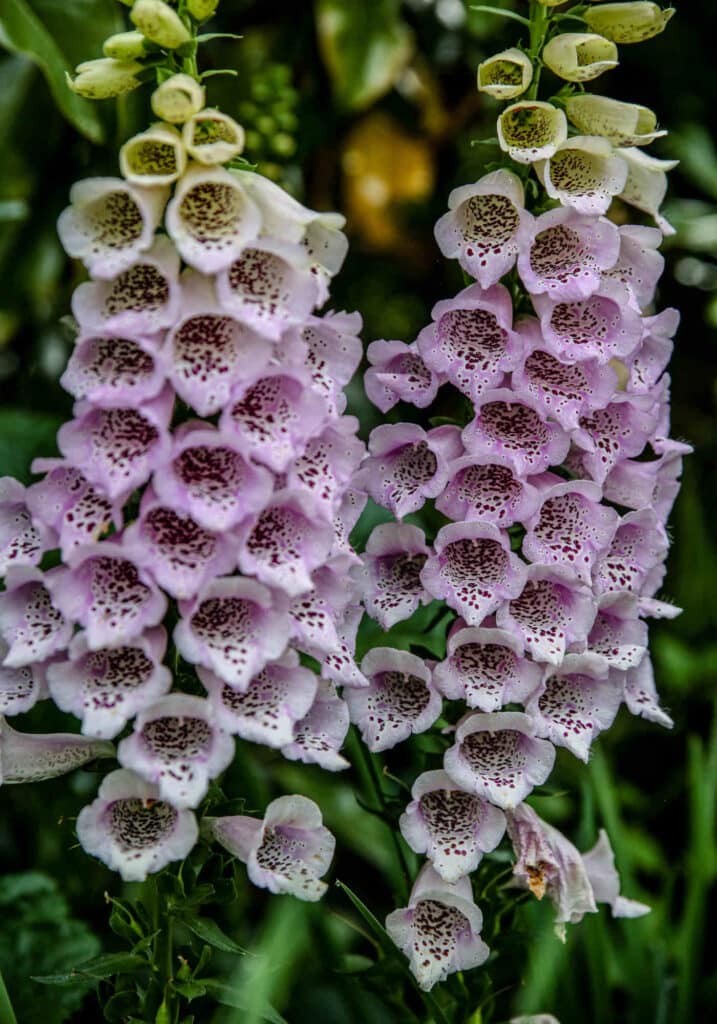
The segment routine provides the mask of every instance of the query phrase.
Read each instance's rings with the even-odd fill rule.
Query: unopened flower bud
[[[557,36],[548,42],[543,51],[543,60],[547,67],[560,77],[572,82],[592,80],[604,72],[618,66],[618,52],[614,42],[601,36],[588,33],[565,33]]]
[[[213,15],[219,5],[219,0],[187,0],[186,8],[189,14],[196,20],[201,22],[207,19]]]
[[[661,33],[675,12],[674,8],[661,9],[656,3],[645,0],[635,0],[635,2],[609,3],[589,9],[582,15],[590,28],[617,43],[637,43],[651,38]]]
[[[205,91],[201,84],[189,75],[181,73],[173,76],[160,84],[152,95],[151,102],[152,109],[156,116],[162,120],[174,124],[184,123],[201,110],[205,102]]]
[[[667,134],[666,130],[656,130],[657,120],[655,113],[647,107],[589,93],[584,93],[568,98],[566,105],[566,112],[571,123],[581,132],[587,135],[600,135],[610,140],[613,144],[621,146],[646,146],[657,138]]]
[[[190,119],[183,127],[183,139],[187,152],[197,161],[204,164],[220,164],[226,162],[243,151],[245,139],[244,129],[229,116],[212,109],[205,109]]]
[[[132,8],[130,18],[134,25],[150,40],[165,49],[175,49],[190,40],[191,36],[189,31],[175,10],[162,0],[136,0]]]
[[[107,38],[103,44],[103,52],[105,57],[120,60],[132,60],[145,55],[144,37],[140,31],[129,31],[115,34]]]
[[[135,61],[116,60],[111,58],[101,58],[79,64],[76,69],[76,76],[73,80],[70,75],[66,76],[67,84],[72,91],[88,99],[99,100],[118,96],[133,90],[141,83],[137,76],[142,69],[142,65]]]
[[[186,155],[179,132],[170,125],[158,124],[128,140],[120,149],[120,169],[126,179],[140,185],[152,186],[159,185],[169,185],[178,179],[186,168]]]
[[[516,48],[511,48],[486,59],[478,66],[477,81],[478,90],[500,100],[512,99],[522,94],[529,86],[533,76],[532,64],[526,54]]]

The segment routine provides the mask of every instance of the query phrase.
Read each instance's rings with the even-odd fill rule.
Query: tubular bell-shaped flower
[[[530,399],[524,396],[518,397],[512,390],[505,388],[486,391],[474,403],[475,418],[463,429],[462,439],[468,453],[483,456],[487,455],[502,457],[508,462],[517,476],[541,473],[550,466],[560,464],[566,456],[569,446],[569,437],[559,425],[543,418]]]
[[[674,8],[661,9],[657,4],[646,0],[632,0],[632,2],[606,3],[589,8],[581,15],[591,28],[609,39],[621,44],[642,42],[661,33],[675,12]]]
[[[135,184],[147,186],[167,186],[176,181],[185,171],[187,160],[181,137],[173,126],[160,123],[128,140],[120,149],[120,168],[123,175],[127,180]]]
[[[616,226],[603,218],[598,219],[567,209],[554,209],[542,214],[535,220],[529,240],[518,256],[518,270],[524,285],[531,295],[546,293],[555,301],[570,301],[588,297],[600,287],[602,272],[611,268],[616,263],[619,253],[619,233]]]
[[[224,164],[241,153],[244,147],[245,136],[243,128],[226,114],[214,109],[204,109],[191,117],[183,126],[182,139],[188,154],[195,160],[205,165]]]
[[[562,110],[548,103],[536,101],[521,101],[506,108],[499,117],[497,125],[498,141],[501,149],[519,164],[529,164],[535,161],[549,158],[567,138],[567,121]]]
[[[433,668],[433,684],[446,697],[452,700],[463,699],[469,707],[485,712],[500,711],[504,705],[515,702],[522,703],[540,686],[544,673],[542,667],[523,656],[523,646],[516,637],[504,630],[493,628],[461,628],[452,633],[448,640],[446,659]]]
[[[8,668],[17,668],[45,661],[53,655],[67,647],[72,633],[72,623],[66,619],[51,593],[58,576],[64,571],[58,567],[43,574],[36,568],[19,566],[8,570],[5,579],[5,589],[0,595],[0,634],[7,648],[2,665]]]
[[[543,52],[543,61],[558,76],[571,82],[581,82],[591,80],[618,65],[618,52],[614,42],[600,35],[585,33],[564,33],[553,37],[545,46]]]
[[[603,136],[616,146],[645,146],[668,133],[664,130],[657,130],[657,118],[653,111],[646,107],[637,104],[624,102],[608,97],[587,93],[582,93],[568,98],[566,102],[566,113],[571,122],[582,134]]]
[[[646,154],[637,148],[626,148],[621,151],[621,156],[627,162],[628,176],[620,197],[624,202],[653,217],[658,227],[664,235],[674,234],[674,229],[659,211],[667,189],[667,180],[666,173],[677,166],[678,161],[657,159]]]
[[[44,552],[50,545],[49,530],[41,523],[34,522],[26,502],[26,490],[20,482],[11,477],[0,477],[0,572],[5,573],[11,566],[37,566]]]
[[[614,196],[622,192],[626,183],[628,172],[627,165],[606,139],[593,136],[572,136],[560,146],[549,160],[536,165],[536,171],[544,184],[548,195],[580,213],[598,215],[606,213]]]
[[[524,52],[516,48],[511,48],[489,57],[478,66],[477,79],[478,90],[487,94],[498,100],[506,100],[515,98],[525,92],[532,80],[533,72],[531,61]]]
[[[114,757],[114,746],[107,741],[71,734],[51,734],[25,733],[16,731],[0,715],[0,784],[21,784],[42,781],[65,774],[96,759]]]
[[[406,524],[384,524],[374,528],[367,542],[363,559],[362,596],[366,610],[386,631],[400,621],[407,618],[422,604],[428,603],[431,599],[421,582],[420,573],[429,554],[423,531],[417,527]]]
[[[328,886],[320,879],[329,869],[335,847],[335,838],[323,824],[320,809],[311,799],[297,795],[279,797],[268,805],[263,820],[242,816],[218,818],[206,818],[204,822],[209,835],[246,864],[249,877],[253,884],[275,893],[288,893],[304,900],[315,901],[321,898]]]

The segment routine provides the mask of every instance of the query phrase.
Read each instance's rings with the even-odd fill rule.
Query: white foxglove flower
[[[548,159],[567,138],[567,120],[562,110],[548,103],[536,100],[519,102],[504,109],[497,122],[497,131],[500,148],[518,163],[527,164],[540,160]]]
[[[618,52],[615,43],[601,36],[588,33],[566,33],[556,36],[547,43],[543,51],[543,59],[547,67],[560,77],[568,81],[579,82],[591,80],[618,65]]]
[[[524,52],[516,48],[511,48],[488,58],[479,64],[477,75],[477,89],[499,100],[506,100],[515,98],[523,93],[530,85],[533,75],[533,68],[530,60]]]
[[[579,131],[587,135],[598,135],[606,138],[616,146],[645,146],[668,133],[664,130],[657,130],[657,118],[654,112],[648,108],[637,104],[619,101],[612,98],[588,93],[583,93],[568,98],[566,102],[566,110],[568,118]]]

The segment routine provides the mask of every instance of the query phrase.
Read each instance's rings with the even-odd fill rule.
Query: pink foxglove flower
[[[409,966],[421,989],[428,991],[450,974],[478,966],[486,960],[490,951],[480,936],[484,916],[474,902],[469,878],[463,877],[452,883],[443,880],[428,863],[420,873],[414,884],[407,907],[398,909],[389,914],[386,920],[386,930],[393,941],[409,959]]]
[[[46,679],[47,669],[50,663],[39,663],[15,667],[7,667],[3,663],[8,651],[8,644],[0,638],[0,715],[13,716],[27,711],[35,705],[37,701],[49,696]]]
[[[322,678],[319,682],[313,702],[304,717],[295,723],[293,739],[282,748],[282,753],[286,758],[310,764],[316,764],[329,771],[340,771],[349,767],[349,762],[339,753],[348,732],[350,723],[349,709],[345,700],[338,696],[334,684]]]
[[[474,403],[475,416],[463,430],[462,437],[467,453],[479,456],[503,456],[518,476],[541,473],[550,466],[559,465],[568,453],[570,438],[558,424],[546,419],[527,395],[517,396],[512,390],[502,388],[484,392]]]
[[[34,522],[50,528],[57,535],[57,542],[65,559],[69,558],[76,548],[99,541],[101,535],[112,525],[118,530],[122,525],[121,505],[126,494],[112,500],[90,484],[81,471],[58,459],[36,459],[32,465],[33,472],[42,472],[46,474],[43,479],[29,487],[26,493],[27,506],[32,514]]]
[[[366,544],[361,585],[364,605],[368,614],[377,620],[383,629],[387,630],[400,621],[409,617],[422,604],[428,603],[432,598],[424,588],[420,576],[429,553],[424,534],[418,527],[403,523],[380,525],[374,528]]]
[[[400,341],[386,341],[381,340],[370,343],[366,354],[371,365],[364,375],[364,385],[367,396],[383,413],[387,412],[402,400],[421,408],[429,406],[436,397],[440,381],[436,373],[424,362],[416,344],[408,345]]]
[[[523,656],[523,645],[514,635],[499,628],[460,628],[449,635],[446,659],[433,668],[433,683],[445,697],[452,700],[463,699],[469,707],[485,712],[500,711],[503,706],[510,703],[523,703],[540,686],[544,673],[543,667]]]
[[[536,509],[538,502],[537,492],[527,479],[522,478],[514,471],[511,460],[503,455],[479,455],[471,454],[457,458],[448,464],[449,479],[444,490],[436,500],[436,508],[452,520],[486,522],[504,528],[526,520]]]
[[[50,545],[50,531],[41,523],[35,522],[26,503],[26,491],[22,484],[10,477],[1,477],[0,482],[0,572],[5,573],[11,566],[38,566],[44,552]]]
[[[0,595],[0,636],[4,642],[6,651],[2,664],[9,668],[18,668],[45,661],[66,648],[72,635],[72,623],[65,616],[52,595],[52,591],[64,570],[59,567],[44,574],[34,567],[18,567],[8,571],[5,580],[5,589]]]
[[[0,715],[0,784],[18,784],[42,781],[62,775],[99,758],[112,758],[116,754],[113,745],[107,741],[70,734],[44,734],[19,732],[14,729]]]
[[[161,798],[158,788],[125,768],[106,775],[100,786],[97,799],[81,810],[77,820],[77,832],[80,843],[87,852],[103,861],[108,867],[119,872],[124,881],[144,881],[148,874],[158,872],[169,863],[185,858],[197,841],[198,827],[192,810],[179,809]]]
[[[231,853],[246,864],[249,877],[253,884],[275,893],[288,893],[304,900],[315,901],[321,898],[328,886],[320,878],[328,871],[335,850],[335,838],[323,824],[320,809],[313,801],[303,796],[294,795],[277,798],[268,805],[263,820],[244,816],[205,819],[209,834]]]
[[[565,208],[558,208],[542,214],[535,220],[531,235],[518,257],[518,271],[527,290],[532,296],[546,294],[555,302],[579,301],[595,293],[600,285],[602,272],[614,266],[619,256],[620,239],[617,227],[606,219],[587,216]]]
[[[89,334],[79,337],[67,367],[61,379],[62,386],[77,399],[87,399],[99,407],[132,406],[155,398],[163,387],[166,371],[163,356],[150,341],[109,334]]]

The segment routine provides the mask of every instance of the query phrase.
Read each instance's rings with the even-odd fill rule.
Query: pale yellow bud
[[[139,31],[129,31],[115,34],[107,38],[103,44],[103,52],[105,57],[120,60],[132,60],[145,55],[145,37]]]
[[[656,36],[663,31],[675,12],[674,8],[661,9],[657,4],[646,0],[634,0],[634,2],[612,3],[603,4],[599,7],[591,8],[582,15],[592,29],[617,43],[637,43]]]
[[[479,65],[477,75],[477,86],[479,91],[484,92],[496,99],[505,100],[514,98],[522,94],[530,85],[533,75],[532,65],[527,55],[515,47],[488,58]]]
[[[170,185],[182,175],[186,167],[187,159],[181,137],[177,129],[167,124],[156,124],[146,131],[131,138],[120,149],[120,171],[126,179],[137,184],[147,186],[163,186]]]
[[[152,95],[151,102],[152,109],[156,116],[162,120],[174,124],[184,123],[204,107],[205,99],[205,91],[201,84],[189,75],[181,73],[171,77],[159,85]]]
[[[164,49],[175,49],[192,39],[188,29],[175,10],[162,0],[135,0],[130,16],[130,19],[144,36]]]
[[[184,126],[182,136],[187,152],[197,161],[205,165],[222,164],[239,154],[244,148],[245,136],[243,128],[227,115],[212,109],[205,109],[194,116]]]
[[[655,113],[646,107],[590,93],[585,93],[568,98],[566,104],[566,111],[569,119],[578,130],[585,134],[603,136],[618,146],[646,146],[657,138],[667,134],[666,130],[656,130],[657,120]]]
[[[618,52],[614,42],[595,34],[587,33],[564,33],[553,38],[543,49],[543,58],[545,65],[557,75],[568,81],[577,82],[594,79],[604,72],[618,66]]]
[[[70,75],[66,75],[67,84],[72,91],[88,99],[99,100],[119,96],[136,88],[140,83],[137,75],[143,70],[142,65],[135,61],[124,61],[107,58],[101,58],[79,64],[76,69],[76,76],[73,81]]]
[[[187,0],[186,8],[189,14],[197,21],[203,21],[209,18],[216,10],[220,0]]]

